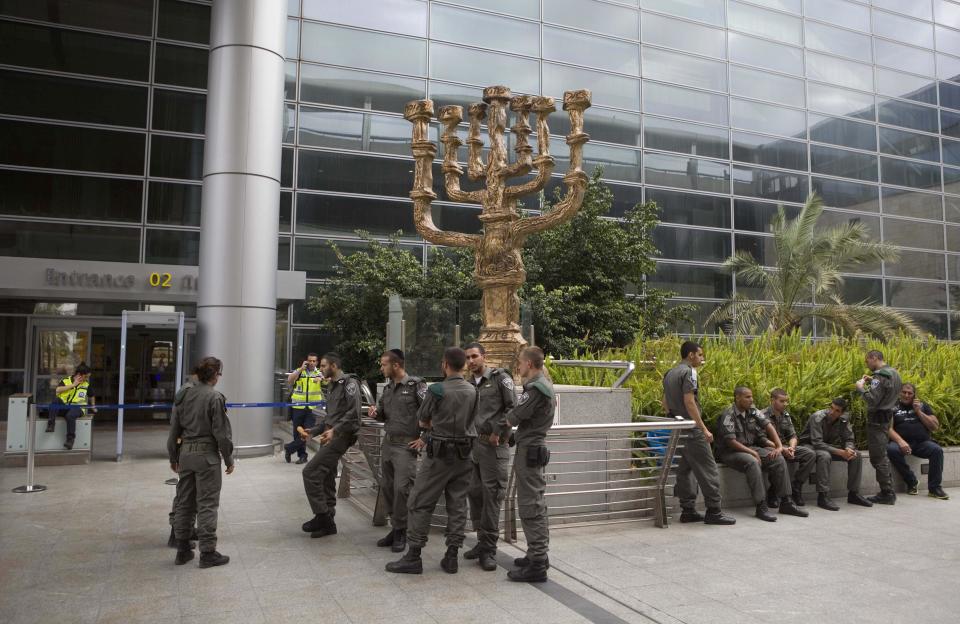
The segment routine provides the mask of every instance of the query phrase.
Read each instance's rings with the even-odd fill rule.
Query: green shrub
[[[933,436],[942,445],[960,445],[960,343],[942,342],[933,339],[921,340],[903,336],[884,341],[837,338],[814,342],[794,334],[778,337],[764,337],[752,340],[720,337],[706,338],[700,341],[705,351],[706,363],[700,370],[700,397],[706,421],[710,423],[732,402],[734,386],[745,385],[752,388],[758,408],[767,407],[769,391],[776,387],[783,387],[790,395],[790,409],[799,431],[811,413],[828,406],[833,397],[843,396],[851,400],[850,411],[859,443],[864,445],[865,405],[853,385],[867,370],[864,363],[864,352],[874,348],[883,351],[887,362],[898,369],[903,379],[916,384],[919,398],[931,405],[942,426]],[[628,360],[636,362],[639,368],[625,385],[632,389],[634,414],[661,415],[662,377],[677,361],[682,338],[674,336],[654,340],[638,341],[629,348],[576,356],[583,359]],[[611,385],[620,373],[605,370],[551,367],[550,372],[557,383],[588,385]]]

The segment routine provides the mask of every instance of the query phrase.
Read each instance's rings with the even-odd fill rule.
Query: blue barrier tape
[[[37,408],[56,411],[67,410],[76,408],[85,409],[115,409],[136,410],[140,409],[153,410],[173,410],[173,404],[141,404],[137,403],[125,404],[67,405],[60,403],[52,403],[48,404],[37,404]],[[296,402],[264,402],[242,403],[226,403],[226,408],[253,408],[302,406],[307,407],[326,407],[326,402],[322,401],[318,403]]]

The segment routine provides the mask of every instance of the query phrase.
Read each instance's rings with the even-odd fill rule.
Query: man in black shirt
[[[928,488],[930,497],[945,500],[950,498],[941,487],[944,455],[942,448],[931,439],[930,433],[939,429],[939,422],[929,405],[917,399],[915,385],[908,383],[903,383],[899,397],[899,403],[894,412],[892,424],[888,432],[889,442],[887,450],[889,459],[906,483],[908,494],[914,495],[918,494],[918,479],[906,462],[906,454],[929,460]]]

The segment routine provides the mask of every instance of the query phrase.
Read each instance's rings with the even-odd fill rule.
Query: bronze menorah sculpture
[[[434,114],[433,100],[412,101],[405,106],[404,117],[413,124],[412,151],[416,161],[413,191],[409,193],[414,202],[414,217],[417,230],[424,239],[434,244],[473,248],[475,256],[474,278],[482,291],[482,324],[479,342],[484,345],[489,366],[513,368],[519,351],[527,344],[520,331],[518,291],[526,277],[521,252],[526,237],[570,220],[581,206],[589,178],[582,170],[582,147],[590,138],[583,130],[583,112],[592,103],[589,90],[566,91],[563,100],[563,108],[569,115],[571,129],[566,138],[570,153],[568,170],[563,179],[566,189],[565,196],[553,209],[535,217],[521,218],[517,206],[519,197],[542,191],[550,177],[556,163],[549,153],[549,130],[546,117],[557,109],[553,97],[514,96],[505,86],[491,86],[483,90],[483,102],[469,106],[468,161],[468,178],[473,181],[485,179],[485,189],[472,191],[460,190],[460,180],[463,170],[456,158],[463,143],[457,135],[457,128],[464,116],[461,106],[443,106],[436,117],[445,126],[440,141],[444,144],[443,170],[446,193],[450,200],[483,205],[479,218],[483,225],[482,234],[469,234],[439,230],[432,220],[431,203],[434,199],[432,165],[437,153],[437,145],[428,139],[429,123]],[[516,114],[512,131],[515,137],[517,159],[512,165],[508,162],[505,138],[508,106]],[[538,153],[534,158],[528,139],[532,131],[529,121],[530,113],[536,113]],[[490,144],[488,162],[484,162],[482,153],[481,124],[486,119]],[[536,177],[524,184],[508,186],[507,179],[526,175],[535,169]]]

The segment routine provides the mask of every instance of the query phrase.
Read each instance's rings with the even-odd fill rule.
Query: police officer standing
[[[321,447],[303,469],[302,473],[305,492],[314,517],[302,525],[302,530],[311,534],[312,539],[338,533],[335,522],[337,465],[342,457],[356,441],[361,422],[361,398],[360,383],[356,376],[343,374],[340,357],[333,353],[327,353],[321,359],[320,370],[328,382],[326,416],[323,423],[308,430],[301,428],[297,429],[305,441],[318,435]]]
[[[226,465],[226,475],[234,472],[232,432],[226,409],[224,396],[214,388],[222,374],[222,362],[213,356],[201,359],[195,370],[198,382],[178,392],[167,443],[167,448],[172,470],[178,473],[177,506],[174,521],[174,530],[177,541],[176,565],[182,565],[194,558],[190,537],[196,516],[200,553],[199,568],[226,565],[230,558],[217,552],[217,517],[222,480],[220,472],[221,458]]]
[[[704,361],[704,350],[695,342],[685,341],[680,348],[681,361],[665,374],[663,382],[664,393],[663,406],[668,415],[681,419],[694,420],[696,424],[695,428],[684,431],[677,469],[675,491],[682,509],[680,521],[684,523],[703,521],[707,524],[733,525],[737,520],[722,513],[719,477],[719,471],[710,444],[713,440],[713,435],[703,421],[698,395],[699,387],[697,369]],[[695,506],[699,485],[703,491],[706,507],[706,515],[697,513]]]
[[[416,477],[418,455],[424,444],[419,435],[417,413],[428,389],[422,379],[408,375],[404,367],[404,353],[398,349],[392,349],[383,353],[380,359],[380,370],[387,380],[375,406],[370,406],[368,413],[370,417],[385,422],[384,437],[381,447],[381,477],[380,490],[391,520],[391,531],[376,543],[378,547],[391,547],[393,552],[403,552],[406,548],[407,508],[408,495]]]
[[[284,452],[286,462],[290,464],[292,456],[295,452],[298,456],[297,464],[306,464],[308,457],[305,441],[298,432],[298,428],[310,429],[316,424],[312,409],[319,406],[323,398],[322,387],[323,375],[317,367],[318,357],[316,353],[309,353],[300,367],[289,374],[287,378],[287,385],[293,389],[290,398],[290,403],[305,403],[309,405],[296,405],[290,406],[290,417],[292,422],[293,440],[285,445]]]
[[[872,350],[866,354],[865,361],[873,375],[864,375],[856,384],[857,389],[862,395],[867,407],[867,437],[870,460],[876,472],[876,478],[880,488],[879,495],[867,497],[872,503],[891,505],[895,504],[896,496],[893,486],[891,466],[887,453],[888,433],[895,410],[898,406],[902,382],[897,371],[885,363],[882,351]]]
[[[441,366],[445,377],[444,381],[430,385],[418,413],[419,425],[423,431],[421,437],[426,445],[427,456],[423,461],[408,500],[407,551],[401,559],[385,564],[386,571],[395,573],[422,574],[421,549],[427,544],[431,516],[441,495],[445,497],[447,524],[445,533],[447,549],[440,568],[451,574],[458,572],[458,551],[462,546],[465,535],[466,515],[466,500],[472,472],[471,454],[476,435],[474,420],[477,400],[476,389],[461,376],[467,359],[464,351],[457,347],[449,347],[444,352]]]
[[[780,388],[776,388],[770,392],[770,405],[761,413],[770,422],[776,430],[782,445],[782,454],[787,464],[794,464],[795,468],[791,482],[791,497],[794,504],[798,506],[806,506],[802,494],[803,483],[808,479],[816,464],[816,453],[808,447],[798,445],[799,440],[792,417],[787,410],[789,403],[789,397],[786,391]],[[780,499],[771,483],[767,502],[770,507],[779,507]]]
[[[507,413],[502,424],[506,427],[517,426],[515,464],[518,510],[527,545],[527,553],[525,557],[513,560],[518,569],[507,572],[509,580],[519,582],[545,582],[547,578],[549,540],[548,511],[545,496],[546,483],[545,468],[549,461],[550,454],[546,444],[546,436],[553,423],[555,408],[555,396],[552,382],[544,373],[544,353],[537,347],[528,347],[521,351],[518,361],[518,371],[523,381],[523,389],[516,406]]]
[[[485,364],[485,348],[478,343],[471,343],[465,350],[471,382],[476,388],[478,395],[477,412],[475,421],[478,437],[472,456],[473,468],[473,481],[468,495],[472,523],[477,531],[478,544],[464,554],[465,559],[479,559],[479,565],[484,571],[495,571],[497,566],[495,557],[499,532],[500,514],[507,487],[509,459],[509,427],[504,428],[504,414],[516,404],[516,395],[513,381],[509,372],[501,368],[492,369]]]

